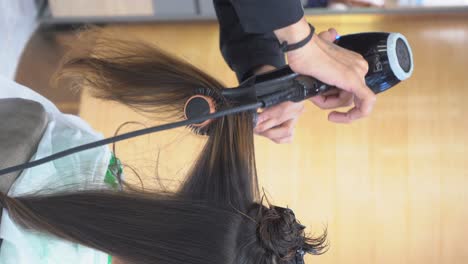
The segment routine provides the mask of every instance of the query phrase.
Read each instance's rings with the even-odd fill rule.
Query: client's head
[[[174,192],[152,192],[128,188],[121,191],[68,189],[46,194],[39,194],[17,197],[2,196],[1,203],[15,222],[22,227],[51,235],[100,250],[118,258],[123,263],[156,263],[183,264],[222,263],[263,264],[298,263],[304,253],[321,254],[326,248],[326,233],[316,238],[306,237],[305,226],[300,224],[292,210],[272,205],[260,196],[257,180],[253,139],[252,113],[244,113],[214,120],[207,125],[209,132],[205,146],[178,190]],[[193,66],[166,54],[157,48],[142,42],[118,39],[110,33],[94,30],[85,32],[65,59],[56,76],[57,84],[63,79],[72,80],[73,85],[89,89],[95,97],[119,102],[139,111],[144,112],[156,119],[171,121],[183,118],[184,105],[188,99],[203,89],[219,103],[228,104],[220,94],[222,84]]]

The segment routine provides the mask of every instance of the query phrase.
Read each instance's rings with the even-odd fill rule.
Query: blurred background
[[[370,117],[349,125],[337,125],[327,121],[327,112],[308,104],[297,126],[294,143],[287,145],[277,145],[263,138],[256,138],[256,151],[260,182],[275,204],[292,207],[303,224],[313,233],[319,234],[327,225],[331,249],[323,256],[307,256],[306,263],[385,263],[468,264],[468,151],[468,0],[373,0],[337,1],[307,0],[303,2],[308,21],[320,32],[334,26],[340,34],[373,31],[400,32],[406,36],[413,48],[415,69],[413,77],[379,96],[375,110]],[[79,115],[105,136],[112,136],[121,124],[128,121],[139,122],[124,127],[120,133],[159,123],[121,106],[93,99],[87,93],[49,87],[49,79],[70,42],[76,37],[76,29],[88,24],[98,25],[121,34],[152,43],[193,63],[229,86],[237,85],[236,77],[221,58],[218,41],[218,27],[211,0],[48,0],[0,0],[0,74],[31,88],[52,100],[64,112]],[[161,177],[169,188],[176,188],[204,142],[204,137],[192,135],[187,129],[179,129],[118,143],[115,151],[127,166],[125,171],[129,181],[140,184],[137,172],[146,186],[154,185],[154,175]]]

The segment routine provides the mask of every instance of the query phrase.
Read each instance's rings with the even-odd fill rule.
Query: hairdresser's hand
[[[333,109],[343,107],[347,107],[352,106],[354,99],[354,95],[350,92],[338,88],[334,88],[324,93],[310,99],[315,105],[322,109]],[[318,36],[326,41],[332,42],[336,39],[337,33],[334,29],[330,29],[329,31],[321,32]]]
[[[302,102],[297,103],[291,102],[285,102],[278,105],[268,108],[264,109],[264,111],[259,114],[257,122],[257,126],[255,127],[254,132],[259,135],[266,137],[279,144],[284,143],[291,143],[293,139],[295,127],[299,117],[304,111],[304,103]]]
[[[276,143],[291,143],[293,139],[295,127],[299,117],[304,112],[304,102],[295,103],[293,102],[286,102],[264,109],[258,116],[257,125],[253,131],[258,135],[263,136],[268,138]],[[256,70],[255,73],[258,74],[276,69],[273,66],[265,65]]]
[[[333,122],[342,123],[348,123],[360,118],[367,116],[371,113],[376,100],[376,96],[367,86],[364,79],[368,69],[368,65],[361,55],[354,52],[342,48],[332,43],[336,39],[337,33],[333,28],[329,30],[313,36],[312,40],[303,47],[287,53],[288,63],[292,70],[298,73],[311,76],[316,78],[327,84],[332,85],[341,89],[312,99],[310,100],[323,109],[329,109],[355,104],[352,108],[346,112],[333,111],[329,114],[328,119]],[[304,19],[288,27],[274,31],[280,42],[285,40],[289,43],[296,43],[306,37],[310,31],[309,27]]]

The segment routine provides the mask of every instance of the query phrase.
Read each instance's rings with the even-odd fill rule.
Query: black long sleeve
[[[303,17],[304,13],[301,1],[299,0],[230,0],[231,3],[235,10],[241,24],[245,32],[252,33],[266,33],[292,24],[298,21]]]
[[[220,50],[225,60],[230,67],[236,74],[239,82],[251,75],[251,71],[257,67],[263,65],[271,65],[277,67],[285,65],[284,53],[279,48],[279,44],[273,32],[261,33],[249,33],[245,32],[234,9],[229,0],[215,0],[215,9],[218,19],[220,27]]]
[[[285,65],[284,53],[280,49],[278,41],[272,30],[287,26],[298,21],[303,15],[303,10],[299,0],[270,0],[266,1],[260,0],[214,0],[214,4],[220,27],[220,48],[224,58],[227,63],[236,74],[239,81],[248,77],[255,68],[262,65],[271,65],[277,67]],[[284,12],[288,10],[294,10],[291,12]],[[254,16],[255,18],[249,19]]]

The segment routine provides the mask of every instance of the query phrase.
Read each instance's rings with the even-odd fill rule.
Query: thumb
[[[330,42],[334,42],[336,39],[338,35],[338,32],[333,28],[331,28],[326,31],[319,33],[319,37],[326,41]]]

